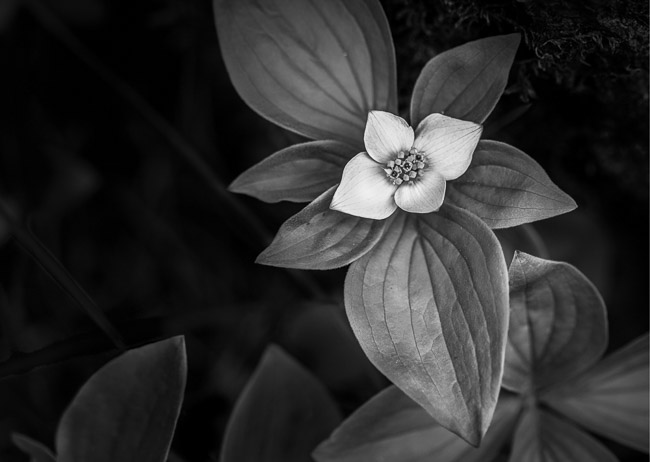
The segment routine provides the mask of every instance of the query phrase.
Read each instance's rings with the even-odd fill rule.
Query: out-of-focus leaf
[[[617,458],[605,447],[595,439],[572,424],[536,408],[529,408],[521,418],[514,436],[514,443],[509,462],[579,462],[617,462]]]
[[[486,38],[470,42],[437,55],[426,64],[416,82],[411,101],[411,125],[415,126],[430,113],[442,113],[448,116],[481,124],[493,110],[505,88],[512,63],[520,41],[520,34],[511,34]]]
[[[0,3],[0,34],[4,33],[8,29],[15,17],[18,10],[19,4],[19,0],[5,0]]]
[[[532,105],[531,103],[526,103],[518,106],[505,113],[497,117],[495,113],[486,123],[482,135],[485,138],[491,138],[503,129],[519,119],[528,112]]]
[[[410,397],[427,410],[439,423],[474,445],[479,443],[491,420],[500,388],[508,321],[508,298],[506,268],[501,249],[495,236],[484,223],[470,213],[452,206],[444,205],[438,212],[421,216],[398,214],[377,246],[350,267],[345,283],[345,304],[349,320],[357,338],[372,363]]]
[[[521,403],[518,397],[501,395],[491,425],[478,449],[471,446],[463,440],[440,425],[419,405],[412,400],[396,387],[391,386],[376,396],[360,408],[338,427],[331,437],[320,445],[312,455],[319,462],[361,462],[368,461],[399,462],[486,462],[492,460],[511,435]]]
[[[103,367],[86,382],[62,416],[56,436],[57,462],[137,462],[162,462],[166,460],[183,398],[187,370],[185,349],[183,336],[170,339],[128,351]]]
[[[233,192],[246,194],[267,202],[291,201],[296,202],[308,202],[314,200],[325,191],[340,181],[341,175],[346,163],[357,153],[355,149],[337,141],[314,141],[291,146],[275,153],[241,174],[228,188]]]
[[[300,212],[289,219],[281,226],[272,244],[257,257],[257,263],[273,266],[303,269],[332,269],[344,266],[358,259],[371,249],[381,237],[387,224],[392,219],[382,220],[371,220],[350,215],[329,209],[336,187],[334,186],[320,196]]]
[[[492,228],[506,228],[555,216],[574,210],[577,206],[574,200],[555,185],[540,165],[529,156],[508,144],[495,141],[483,140],[478,145],[469,168],[460,178],[449,183],[447,189],[447,200],[451,203],[468,210],[481,218]]]
[[[56,156],[56,161],[53,165],[52,179],[47,191],[46,198],[40,206],[39,214],[49,217],[53,216],[65,216],[73,208],[82,204],[92,196],[101,186],[101,177],[99,173],[93,166],[66,150],[53,150],[51,156]]]
[[[51,450],[41,443],[31,438],[21,434],[13,433],[10,438],[16,446],[26,454],[30,456],[30,462],[56,462],[56,458]]]
[[[324,387],[307,371],[279,348],[271,346],[266,351],[258,367],[239,398],[229,422],[222,447],[221,462],[238,462],[242,461],[271,462],[281,461],[288,462],[310,461],[310,454],[319,442],[323,440],[339,423],[341,419],[338,409]]]
[[[605,305],[598,291],[588,279],[574,267],[566,263],[542,259],[517,251],[510,266],[510,324],[503,381],[503,386],[508,389],[521,392],[548,386],[573,377],[593,365],[601,356],[606,348],[608,332]]]
[[[517,250],[534,255],[541,258],[549,258],[549,252],[543,239],[532,224],[524,224],[524,225],[508,228],[499,229],[495,230],[495,234],[500,241],[506,261],[512,261],[514,255]]]
[[[608,357],[586,372],[570,381],[549,389],[542,399],[558,411],[580,423],[588,429],[618,442],[647,453],[649,449],[649,350],[648,335],[646,334]]]
[[[306,303],[298,306],[286,324],[286,334],[282,337],[282,341],[298,360],[305,364],[309,364],[312,372],[329,389],[346,397],[367,399],[385,386],[384,379],[363,353],[350,328],[342,307],[331,303]]]
[[[181,457],[173,452],[170,452],[169,455],[167,462],[186,462],[186,460]]]
[[[387,21],[379,3],[375,0],[330,0],[326,2],[314,0],[214,0],[215,15],[222,54],[233,85],[247,104],[262,116],[283,127],[313,139],[331,139],[348,142],[357,147],[361,147],[367,114],[370,110],[379,109],[396,113],[396,76],[394,50]]]

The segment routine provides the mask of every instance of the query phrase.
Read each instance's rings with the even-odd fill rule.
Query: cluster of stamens
[[[384,169],[388,178],[391,180],[394,185],[401,185],[402,183],[414,181],[422,172],[425,166],[424,156],[418,152],[415,148],[412,148],[408,151],[400,151],[398,154],[396,159],[389,161]]]

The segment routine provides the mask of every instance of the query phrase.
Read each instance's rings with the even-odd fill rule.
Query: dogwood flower
[[[401,117],[382,111],[370,111],[364,133],[365,152],[359,153],[348,162],[344,169],[341,181],[333,197],[330,208],[351,215],[378,220],[387,218],[398,208],[411,213],[430,213],[438,210],[444,201],[446,182],[460,177],[468,168],[482,131],[482,125],[453,118],[437,113],[431,114],[422,120],[415,130]]]

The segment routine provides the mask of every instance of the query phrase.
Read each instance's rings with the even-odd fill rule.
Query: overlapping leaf
[[[499,240],[503,250],[506,262],[512,260],[517,250],[535,255],[542,258],[548,258],[549,252],[544,241],[541,236],[531,224],[526,224],[516,227],[499,229],[495,230],[495,234]]]
[[[271,245],[258,256],[257,262],[265,265],[303,269],[330,269],[342,267],[359,258],[371,249],[383,235],[385,228],[391,219],[383,220],[369,220],[329,209],[336,185],[320,196],[300,212],[289,219],[282,225]]]
[[[52,451],[40,442],[21,434],[14,433],[11,436],[13,443],[26,454],[30,456],[30,462],[56,462],[56,458]]]
[[[494,234],[474,215],[452,206],[443,206],[439,212],[420,216],[398,214],[376,247],[350,267],[345,284],[345,303],[348,317],[359,342],[370,359],[385,375],[447,428],[475,445],[479,443],[489,424],[496,404],[501,378],[508,320],[508,301],[506,269],[501,250]]]
[[[415,126],[430,113],[442,113],[448,116],[481,124],[494,109],[506,85],[510,68],[520,41],[519,33],[482,39],[470,42],[437,55],[426,64],[416,82],[411,101],[411,124]]]
[[[492,423],[480,447],[475,448],[441,426],[422,408],[397,388],[392,386],[377,395],[358,410],[339,426],[329,439],[321,444],[313,454],[317,462],[359,462],[379,460],[386,462],[483,462],[491,460],[499,451],[512,432],[521,403],[517,397],[501,395]]]
[[[607,321],[604,303],[597,290],[589,280],[574,267],[566,263],[546,260],[518,252],[513,259],[510,268],[510,298],[511,314],[503,386],[509,389],[522,392],[527,390],[543,388],[574,376],[591,366],[600,358],[607,345]]]
[[[286,334],[281,337],[282,344],[287,346],[296,358],[309,362],[312,373],[330,390],[351,398],[367,398],[383,388],[385,384],[377,369],[370,363],[360,347],[349,327],[344,311],[338,303],[320,303],[308,302],[298,306],[296,312],[287,321],[283,330]]]
[[[316,446],[321,441],[337,426],[341,419],[335,404],[321,384],[289,356],[277,347],[269,347],[265,353],[260,364],[244,390],[238,401],[228,424],[221,452],[221,462],[239,462],[243,461],[270,462],[301,462],[310,460],[310,454]]]
[[[111,361],[92,376],[80,390],[61,418],[56,436],[57,462],[165,462],[167,457],[184,393],[186,374],[186,358],[183,337],[176,337],[171,339],[132,350]]]
[[[616,441],[647,453],[649,449],[649,350],[648,335],[646,334],[608,357],[578,377],[557,387],[550,389],[543,399],[558,411],[568,416],[588,429]]]
[[[536,408],[529,408],[520,419],[514,438],[514,444],[510,458],[510,462],[555,462],[580,461],[617,462],[617,458],[605,447],[595,439],[572,424]]]
[[[308,202],[313,200],[340,180],[342,171],[346,163],[356,154],[357,150],[339,142],[333,141],[315,141],[293,145],[275,153],[252,167],[243,173],[233,182],[229,188],[232,192],[247,194],[266,202],[277,202],[285,200],[295,202]]]
[[[479,142],[470,166],[463,176],[448,184],[447,198],[449,202],[466,209],[483,219],[492,228],[505,228],[548,218],[568,212],[576,208],[576,202],[554,184],[541,166],[526,154],[507,144],[495,141],[484,140]]]
[[[283,127],[313,139],[334,139],[360,146],[367,114],[372,108],[396,112],[396,77],[394,51],[387,21],[379,3],[374,0],[332,0],[325,2],[314,0],[214,0],[215,15],[222,54],[232,82],[244,101],[262,116]]]

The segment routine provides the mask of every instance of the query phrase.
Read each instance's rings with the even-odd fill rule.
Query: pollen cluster
[[[400,185],[407,182],[412,182],[422,174],[422,170],[425,168],[424,156],[418,152],[415,148],[411,148],[409,151],[400,151],[398,154],[396,159],[389,161],[384,169],[389,180],[395,185]]]

